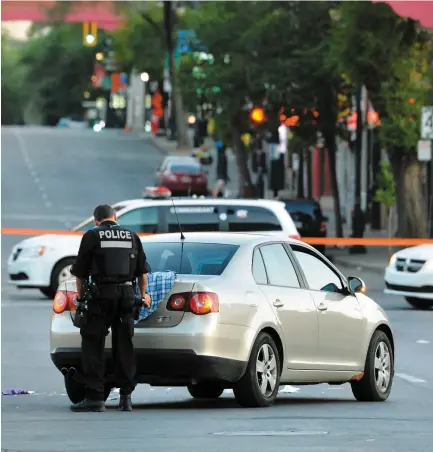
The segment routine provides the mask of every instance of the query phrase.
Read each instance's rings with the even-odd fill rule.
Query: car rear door
[[[253,274],[257,283],[275,312],[283,330],[285,346],[285,369],[309,370],[316,369],[318,340],[318,318],[316,306],[308,290],[304,290],[302,277],[295,267],[286,249],[282,243],[273,243],[259,246],[254,250],[253,261]]]
[[[290,245],[307,282],[310,293],[314,300],[318,310],[319,334],[319,344],[318,349],[319,357],[318,366],[324,370],[355,370],[362,367],[361,359],[366,337],[366,322],[359,303],[355,295],[347,293],[344,289],[345,283],[341,277],[324,258],[314,251],[301,245]]]
[[[216,232],[220,231],[221,218],[221,214],[225,211],[225,207],[209,204],[183,204],[176,202],[174,206],[163,206],[163,218],[160,227],[162,232],[174,233],[179,232],[179,222],[183,232]]]

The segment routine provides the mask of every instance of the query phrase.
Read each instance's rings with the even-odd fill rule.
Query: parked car
[[[280,201],[285,202],[286,209],[291,216],[299,232],[302,237],[327,237],[327,226],[328,218],[323,215],[320,204],[315,199],[284,199]],[[324,254],[325,252],[325,245],[313,245],[317,250]]]
[[[354,276],[346,279],[336,267],[309,245],[282,235],[211,233],[186,233],[182,244],[179,233],[142,238],[152,271],[172,270],[177,272],[176,281],[154,313],[135,324],[134,342],[137,358],[137,381],[155,386],[186,386],[193,398],[217,399],[226,388],[231,388],[239,405],[249,407],[264,407],[274,404],[280,385],[326,383],[337,386],[349,381],[356,400],[364,401],[385,401],[390,394],[394,373],[394,338],[387,315],[373,300],[365,295],[366,287],[362,280]],[[72,280],[62,284],[54,300],[50,338],[50,352],[53,363],[65,376],[65,387],[70,398],[75,404],[85,398],[85,386],[72,378],[71,374],[81,375],[81,335],[72,322],[75,314],[76,282]],[[111,354],[111,336],[106,340],[106,398],[115,385]]]
[[[174,196],[185,195],[208,195],[208,179],[207,175],[200,164],[195,158],[187,156],[183,157],[181,156],[177,157],[173,156],[165,159],[156,174],[156,185],[162,187],[168,188]]]
[[[118,223],[140,234],[179,232],[178,219],[184,232],[206,231],[257,232],[282,232],[287,236],[299,238],[299,234],[290,216],[284,208],[284,204],[278,201],[268,200],[190,199],[137,199],[120,202],[114,205],[117,215]],[[76,257],[81,239],[81,235],[55,235],[51,234],[28,238],[14,246],[8,261],[9,282],[19,288],[37,288],[45,295],[51,298],[55,295],[58,285],[71,277],[70,268]],[[93,216],[89,218],[73,229],[74,231],[85,232],[93,227]]]
[[[412,307],[419,309],[429,309],[433,307],[433,245],[428,244],[406,248],[399,251],[392,256],[386,269],[384,278],[385,282],[385,293],[403,296]]]

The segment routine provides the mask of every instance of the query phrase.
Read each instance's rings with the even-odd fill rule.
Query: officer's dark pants
[[[99,288],[98,297],[91,300],[88,304],[88,318],[86,326],[80,329],[82,340],[82,371],[86,381],[86,398],[93,400],[104,400],[105,366],[104,352],[105,346],[105,339],[108,334],[108,330],[111,326],[112,338],[112,350],[114,362],[115,385],[120,388],[120,394],[131,394],[135,387],[136,363],[132,339],[134,332],[134,321],[132,311],[127,311],[128,315],[125,315],[125,308],[133,302],[135,294],[132,286],[120,285],[107,285]]]

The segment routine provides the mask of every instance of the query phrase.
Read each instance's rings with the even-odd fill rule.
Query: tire
[[[66,268],[71,266],[75,262],[75,258],[71,257],[67,258],[61,260],[55,265],[51,275],[51,282],[49,288],[45,288],[51,299],[55,297],[56,292],[59,285],[59,279],[62,273]]]
[[[39,289],[42,294],[48,298],[54,298],[54,296],[50,287],[41,287]]]
[[[66,376],[64,380],[65,380],[65,386],[66,392],[70,400],[73,404],[76,404],[82,402],[85,398],[85,386],[81,383],[78,382],[72,378],[70,378]]]
[[[65,386],[66,392],[71,402],[75,404],[82,402],[85,398],[85,385],[73,379],[74,378],[65,377]],[[112,390],[112,386],[106,384],[104,390],[104,400],[107,400]]]
[[[413,308],[423,310],[428,310],[433,307],[433,301],[429,300],[425,300],[413,297],[405,297],[406,300]]]
[[[195,385],[188,385],[187,388],[190,394],[193,398],[200,399],[216,399],[220,397],[224,391],[224,387],[223,387],[217,383],[202,383]]]
[[[387,335],[382,331],[376,330],[371,339],[366,359],[364,374],[361,380],[351,382],[351,386],[354,397],[359,401],[381,402],[387,400],[391,390],[394,376],[394,358],[391,343]],[[389,380],[388,385],[381,385],[382,389],[378,388],[380,375],[383,377],[386,370]],[[380,361],[375,365],[377,356]],[[383,369],[377,366],[386,365]]]
[[[281,370],[280,357],[275,342],[269,334],[265,333],[260,333],[256,340],[252,349],[250,357],[245,374],[234,386],[233,391],[238,404],[244,407],[270,407],[274,402],[278,393]],[[271,364],[271,368],[268,369],[268,376],[272,375],[274,383],[274,389],[270,384],[268,379],[263,391],[261,390],[260,385],[263,380],[264,373],[258,372],[257,365],[258,361],[266,364]],[[266,349],[270,359],[266,362],[264,353]]]

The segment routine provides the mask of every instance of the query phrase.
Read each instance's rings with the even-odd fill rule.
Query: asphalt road
[[[52,305],[36,291],[18,291],[7,285],[6,263],[11,247],[22,237],[2,236],[1,262],[2,274],[2,388],[21,388],[36,392],[32,395],[2,396],[2,451],[94,451],[143,451],[209,452],[296,451],[405,451],[431,451],[433,447],[433,312],[418,312],[407,307],[403,299],[383,295],[382,274],[360,271],[360,275],[366,282],[371,294],[388,312],[396,332],[396,375],[391,396],[386,403],[361,403],[355,401],[348,386],[287,387],[271,409],[239,409],[230,391],[214,403],[192,401],[185,389],[139,386],[134,394],[134,412],[120,413],[111,408],[104,413],[71,413],[60,374],[50,361],[48,332]],[[99,135],[89,132],[32,128],[13,129],[3,128],[2,133],[2,224],[11,227],[64,227],[78,222],[89,215],[96,203],[117,201],[138,196],[143,185],[152,183],[154,172],[163,156],[143,140],[122,137],[114,132]],[[113,392],[107,405],[114,408],[117,402]],[[347,275],[353,274],[353,270],[342,269]]]

